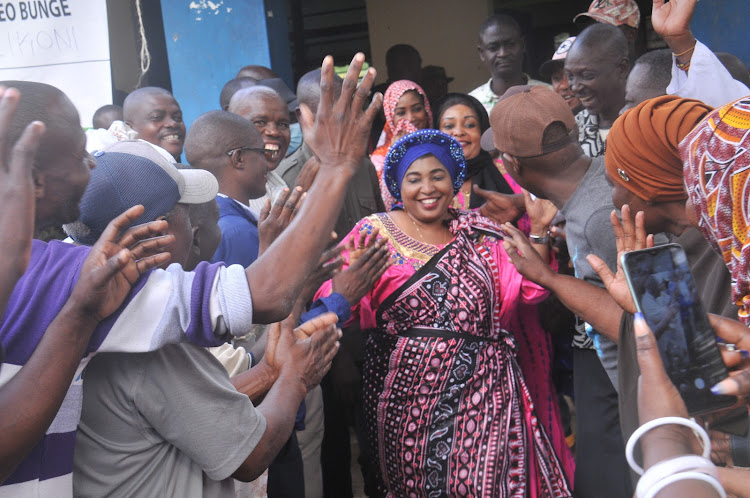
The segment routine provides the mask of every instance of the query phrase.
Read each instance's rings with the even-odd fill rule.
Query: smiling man
[[[468,94],[478,99],[489,113],[495,104],[508,88],[519,85],[539,85],[550,86],[543,82],[532,79],[522,71],[525,48],[525,43],[521,28],[515,19],[507,15],[494,15],[485,20],[479,28],[479,42],[477,48],[480,59],[487,68],[491,76],[488,82],[473,90]]]
[[[594,24],[583,31],[575,40],[565,59],[565,73],[570,87],[585,109],[576,115],[576,120],[579,130],[579,141],[586,155],[593,158],[604,154],[606,137],[614,121],[625,103],[626,83],[630,67],[628,42],[621,30],[609,24]]]
[[[257,259],[259,250],[258,219],[250,210],[247,205],[250,200],[264,195],[268,167],[263,140],[253,125],[240,116],[224,111],[211,111],[200,116],[193,124],[186,138],[185,151],[187,160],[194,168],[205,169],[213,173],[219,183],[219,193],[216,199],[219,206],[219,224],[222,234],[222,239],[212,261],[220,261],[250,265]]]
[[[170,92],[162,88],[156,87],[145,87],[133,91],[125,100],[123,104],[123,117],[126,123],[137,132],[140,138],[146,141],[159,146],[166,150],[179,162],[183,149],[186,131],[180,106]]]
[[[267,198],[274,199],[282,189],[288,187],[283,179],[274,171],[285,156],[291,140],[290,119],[289,112],[286,101],[274,90],[268,87],[259,85],[239,90],[230,101],[228,111],[241,116],[252,123],[261,134],[266,152],[266,158],[269,164],[269,170],[265,187],[265,193],[248,205],[257,218]]]

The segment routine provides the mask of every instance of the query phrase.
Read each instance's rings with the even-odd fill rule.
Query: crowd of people
[[[526,34],[511,15],[495,14],[479,26],[477,51],[491,78],[468,93],[450,93],[444,68],[422,65],[416,48],[398,44],[387,51],[387,83],[375,86],[376,72],[356,53],[343,79],[335,74],[332,56],[298,80],[295,93],[269,67],[245,66],[222,88],[217,109],[203,113],[186,128],[179,103],[167,89],[136,88],[120,106],[103,105],[93,117],[94,128],[84,132],[74,104],[55,86],[29,81],[0,81],[0,244],[5,248],[0,281],[0,496],[134,496],[353,497],[350,435],[355,434],[364,493],[371,497],[750,497],[750,441],[746,395],[750,393],[750,151],[750,74],[735,55],[714,53],[689,31],[697,0],[654,0],[650,22],[669,48],[645,52],[639,40],[640,12],[633,0],[594,1],[582,16],[589,24],[574,38],[565,34],[534,80],[523,72]],[[695,294],[676,302],[677,281],[659,274],[642,279],[643,303],[632,296],[622,255],[666,244],[682,247],[695,283]],[[677,345],[698,341],[697,333],[709,333],[708,353],[720,354],[730,376],[710,385],[687,374],[711,366],[676,354]],[[714,332],[676,321],[698,315],[699,297]],[[688,400],[689,392],[703,397],[699,413]]]

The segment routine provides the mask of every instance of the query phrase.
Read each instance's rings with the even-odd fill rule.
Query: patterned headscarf
[[[446,168],[451,178],[454,195],[459,191],[464,182],[466,167],[462,146],[452,137],[442,132],[432,129],[425,129],[410,134],[398,140],[390,149],[386,157],[384,167],[384,181],[394,199],[401,202],[401,184],[406,173],[414,161],[429,154],[434,155]]]
[[[619,184],[646,201],[663,202],[679,201],[686,199],[683,181],[683,164],[679,157],[678,148],[680,142],[713,108],[697,100],[683,99],[669,94],[647,100],[626,112],[615,121],[608,136],[605,157],[606,169],[612,181]]]
[[[718,109],[707,116],[680,144],[680,154],[684,164],[684,178],[689,198],[696,210],[700,228],[704,236],[722,256],[732,276],[732,293],[734,302],[739,306],[739,318],[746,324],[750,325],[750,95]]]
[[[430,104],[424,91],[419,85],[409,80],[398,80],[390,85],[386,91],[384,97],[383,104],[386,121],[385,129],[390,131],[392,137],[403,128],[407,130],[406,125],[411,126],[412,130],[408,130],[411,132],[416,130],[411,123],[406,120],[399,121],[399,126],[394,126],[392,122],[397,104],[401,97],[408,91],[416,91],[423,99],[428,121],[428,126],[432,125],[433,119]],[[405,121],[404,125],[400,124]]]

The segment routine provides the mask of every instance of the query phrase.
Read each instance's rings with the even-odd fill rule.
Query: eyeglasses
[[[265,148],[242,147],[241,147],[227,151],[226,155],[228,156],[232,156],[235,152],[240,151],[253,151],[266,155],[267,152]]]

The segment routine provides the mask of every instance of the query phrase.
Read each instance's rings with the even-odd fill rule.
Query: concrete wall
[[[373,65],[378,69],[378,82],[386,81],[385,54],[390,46],[399,43],[410,43],[421,53],[423,66],[432,64],[446,67],[447,76],[456,78],[450,84],[449,91],[467,92],[485,82],[489,77],[477,54],[477,31],[480,24],[491,14],[491,0],[463,0],[459,2],[451,0],[367,0],[367,12]]]

